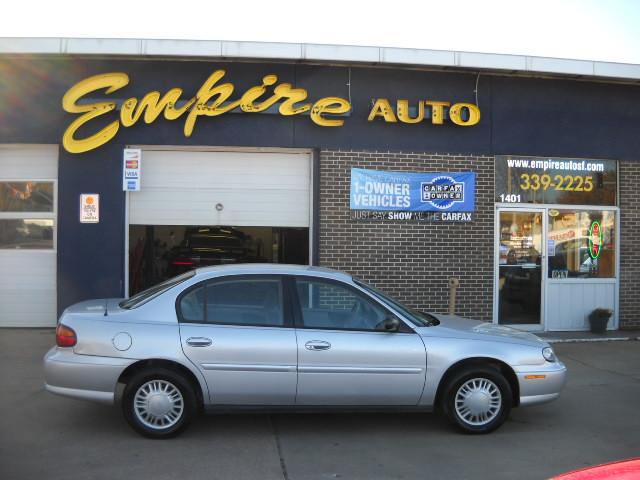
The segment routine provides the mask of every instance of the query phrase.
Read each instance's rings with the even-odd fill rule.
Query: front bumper
[[[557,399],[566,382],[567,376],[567,370],[564,364],[559,361],[543,365],[521,366],[515,369],[520,391],[520,405],[525,406],[541,404]]]
[[[52,347],[47,353],[44,358],[45,389],[52,393],[69,397],[106,403],[113,403],[118,379],[122,373],[135,360],[75,354],[71,348]]]

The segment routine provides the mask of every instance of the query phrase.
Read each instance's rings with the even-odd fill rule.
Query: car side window
[[[250,279],[244,280],[225,281],[207,284],[207,300],[206,311],[208,323],[253,325],[258,326],[284,326],[284,319],[281,282],[277,279]]]
[[[182,296],[179,305],[182,321],[230,325],[267,326],[284,326],[283,293],[281,281],[276,278],[260,278],[246,279],[216,280],[194,289]]]
[[[384,309],[365,296],[351,289],[337,283],[314,279],[298,278],[295,282],[302,312],[302,320],[305,328],[378,331],[384,330],[382,323],[390,316]]]
[[[181,297],[179,306],[182,320],[188,322],[205,322],[205,286],[202,285],[191,290]]]

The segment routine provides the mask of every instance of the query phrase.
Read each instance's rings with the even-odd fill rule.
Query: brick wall
[[[408,152],[323,150],[320,156],[320,236],[319,255],[320,265],[346,271],[377,287],[410,306],[416,308],[445,313],[448,307],[448,279],[453,276],[460,279],[456,314],[487,320],[492,318],[494,227],[493,192],[494,184],[494,157],[445,155]],[[476,209],[474,221],[470,223],[437,223],[433,222],[353,220],[350,216],[349,203],[350,171],[352,167],[399,171],[426,172],[451,172],[474,171],[476,175]]]
[[[640,328],[640,195],[640,162],[619,162],[620,231],[621,229],[620,248],[620,310],[619,314],[620,328]]]

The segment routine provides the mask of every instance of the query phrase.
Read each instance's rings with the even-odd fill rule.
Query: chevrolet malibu
[[[64,310],[56,329],[56,344],[44,357],[46,389],[54,394],[120,405],[126,421],[140,434],[154,438],[167,438],[181,432],[200,411],[282,411],[373,410],[442,411],[455,426],[468,433],[487,433],[499,427],[507,418],[512,407],[540,404],[557,398],[565,382],[566,369],[548,344],[530,333],[458,317],[415,311],[345,273],[317,267],[248,264],[204,268],[190,271],[129,298],[83,301]]]

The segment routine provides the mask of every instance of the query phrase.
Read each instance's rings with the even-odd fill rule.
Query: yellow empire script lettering
[[[325,115],[339,115],[351,111],[351,103],[345,99],[337,97],[320,98],[314,103],[303,103],[309,95],[304,88],[295,88],[289,83],[278,83],[278,76],[272,74],[264,76],[261,85],[249,88],[236,100],[230,100],[235,88],[232,83],[219,83],[226,74],[225,70],[220,69],[212,73],[197,91],[194,97],[182,101],[183,90],[179,88],[172,88],[163,95],[157,91],[148,92],[140,99],[132,97],[124,101],[121,107],[119,117],[97,132],[79,139],[78,130],[93,119],[116,110],[116,102],[111,101],[97,102],[82,102],[83,97],[94,92],[103,90],[108,96],[129,84],[129,76],[125,73],[116,72],[92,76],[77,83],[66,92],[62,101],[63,109],[67,112],[81,115],[70,123],[63,135],[63,147],[71,153],[83,153],[104,145],[115,137],[121,126],[127,128],[133,126],[141,119],[147,124],[154,123],[162,114],[166,120],[175,120],[185,116],[184,136],[191,137],[199,116],[211,117],[222,115],[237,108],[248,113],[261,112],[280,102],[278,111],[280,115],[289,116],[309,112],[310,119],[319,126],[336,127],[344,125],[344,120],[331,118]],[[273,87],[273,94],[264,100],[259,101],[267,92],[268,87]]]

